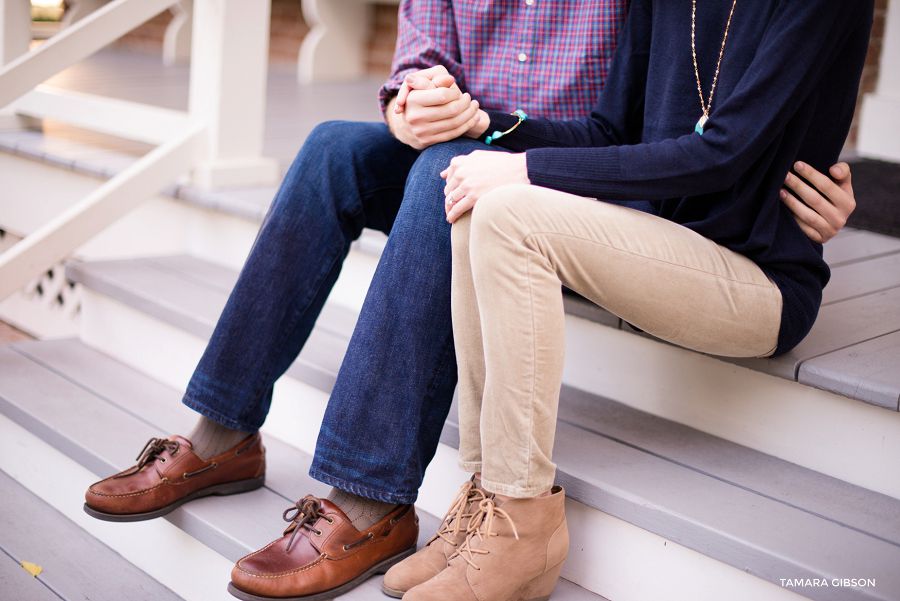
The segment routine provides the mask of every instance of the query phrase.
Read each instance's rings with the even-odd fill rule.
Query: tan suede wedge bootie
[[[429,580],[445,569],[449,564],[449,559],[466,539],[469,533],[468,527],[471,519],[478,510],[480,502],[486,498],[484,491],[477,486],[474,477],[463,485],[440,524],[436,533],[422,549],[391,568],[384,577],[382,588],[385,594],[398,598],[403,597],[404,593],[413,587]]]
[[[478,511],[470,523],[470,534],[451,559],[448,567],[432,579],[409,590],[403,597],[404,601],[547,601],[558,579],[568,549],[569,541],[564,509],[564,490],[560,487],[554,487],[549,496],[529,499],[513,499],[501,502],[490,496],[481,502]]]

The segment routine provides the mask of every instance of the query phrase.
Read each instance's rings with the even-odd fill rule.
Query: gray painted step
[[[103,544],[0,470],[0,488],[3,500],[3,511],[0,515],[0,548],[6,555],[0,554],[0,595],[3,599],[27,601],[51,601],[85,599],[97,601],[180,601],[181,598]],[[22,560],[41,565],[42,571],[35,579],[20,566]]]
[[[845,264],[832,268],[832,279],[823,291],[823,304],[830,304],[849,299],[900,286],[900,253],[893,253]]]
[[[24,570],[20,564],[11,557],[0,554],[0,589],[6,594],[8,599],[36,601],[60,601],[60,597],[54,593],[38,579],[33,577]]]
[[[86,263],[72,262],[67,264],[67,277],[111,298],[205,339],[210,337],[237,278],[237,272],[186,255],[160,258]],[[326,392],[330,392],[356,322],[353,312],[331,304],[326,304],[305,348],[287,373]]]
[[[149,259],[68,264],[66,276],[115,299],[203,337],[208,337],[237,277],[234,271],[188,256]],[[816,323],[807,338],[790,352],[779,357],[763,359],[724,359],[742,366],[795,381],[804,362],[895,332],[900,331],[900,288],[881,289],[892,284],[880,278],[894,272],[900,277],[900,253],[886,254],[862,261],[858,253],[844,247],[839,256],[855,258],[835,269],[835,297],[848,297],[822,307]],[[309,343],[288,373],[327,392],[331,390],[356,319],[352,312],[326,303]],[[634,332],[630,326],[605,310],[574,294],[565,294],[564,301],[567,312],[608,326]],[[895,239],[854,230],[835,242],[857,241],[858,247],[873,252]],[[873,402],[863,383],[861,388],[841,387],[841,394],[869,403]],[[833,385],[811,378],[802,382],[834,392]],[[854,374],[849,364],[847,379],[865,377]],[[897,408],[876,400],[877,406]],[[891,355],[891,359],[900,364],[900,355]],[[831,369],[840,372],[840,365],[832,364]]]
[[[806,361],[900,330],[900,287],[859,297],[821,307],[816,323],[808,335],[795,349],[777,357],[766,359],[737,359],[734,363],[788,379],[795,380],[802,364]]]
[[[900,410],[900,363],[897,358],[900,354],[900,332],[896,332],[806,361],[800,366],[799,381],[826,390],[864,400],[867,402],[893,410]]]
[[[860,230],[854,230],[846,235],[842,229],[842,233],[824,245],[824,257],[827,263],[833,268],[852,262],[880,256],[886,254],[900,252],[900,239],[888,236]]]
[[[781,578],[844,578],[841,574],[855,572],[876,578],[879,590],[794,589],[805,596],[820,600],[900,599],[900,500],[878,494],[699,431],[565,386],[561,395],[554,459],[558,466],[557,482],[566,488],[567,495],[583,503],[728,564],[778,584]],[[442,442],[458,448],[459,437],[455,414],[451,414],[442,436]]]
[[[0,411],[100,476],[107,475],[133,464],[134,456],[148,437],[188,431],[197,415],[181,405],[179,393],[116,361],[73,340],[41,342],[32,341],[13,347],[0,347]],[[185,505],[165,518],[228,558],[234,560],[266,544],[281,534],[284,524],[281,519],[281,512],[304,494],[325,495],[331,489],[307,476],[311,456],[271,438],[267,438],[267,480],[265,489],[227,498],[204,498]],[[602,601],[601,597],[562,580],[553,598],[565,601]],[[364,600],[383,599],[379,579],[375,578],[340,598]],[[437,526],[438,519],[420,510],[420,544],[424,544]]]

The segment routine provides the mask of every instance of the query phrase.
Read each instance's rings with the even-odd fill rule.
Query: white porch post
[[[190,90],[190,112],[192,119],[208,124],[210,153],[194,172],[194,184],[206,189],[274,183],[278,180],[279,172],[277,161],[262,156],[268,57],[270,0],[195,0]]]
[[[29,0],[0,0],[0,66],[4,65],[28,51],[31,38],[31,6]]]
[[[875,93],[865,96],[862,108],[857,149],[861,156],[896,161],[900,161],[900,0],[892,0],[888,5],[878,81]]]

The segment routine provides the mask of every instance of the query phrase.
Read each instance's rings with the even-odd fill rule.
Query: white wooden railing
[[[0,109],[10,107],[19,115],[40,118],[51,118],[106,133],[158,145],[150,153],[0,255],[0,300],[6,297],[72,253],[78,247],[147,198],[154,196],[188,172],[194,186],[206,188],[274,183],[278,179],[278,163],[262,156],[270,7],[270,0],[193,0],[193,21],[189,14],[191,0],[113,0],[73,23],[34,51],[28,52],[30,21],[27,0],[0,0]],[[187,113],[87,94],[67,92],[39,85],[45,80],[96,51],[161,12],[177,5],[182,25],[192,22],[190,100]],[[0,198],[3,203],[38,202],[28,198]]]

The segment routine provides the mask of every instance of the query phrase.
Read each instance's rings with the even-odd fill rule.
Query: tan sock
[[[204,460],[208,460],[234,447],[253,433],[229,428],[203,416],[201,416],[197,424],[187,438],[192,444],[193,452]]]
[[[334,487],[327,498],[342,510],[355,528],[360,531],[366,530],[383,518],[396,507],[397,503],[386,503],[360,496]]]

